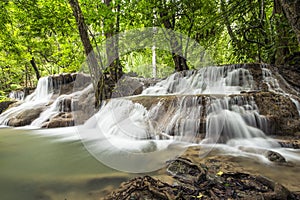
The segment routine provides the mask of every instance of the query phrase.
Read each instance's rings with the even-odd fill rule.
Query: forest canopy
[[[49,1],[43,0],[1,0],[0,5],[0,71],[1,75],[0,84],[0,96],[5,96],[7,92],[23,87],[34,87],[39,77],[66,72],[77,72],[80,68],[86,57],[87,52],[84,46],[72,3],[77,3],[84,19],[84,28],[92,47],[100,45],[108,38],[121,32],[144,27],[157,27],[164,28],[179,32],[198,42],[211,56],[211,63],[217,65],[235,63],[241,63],[258,62],[281,65],[288,63],[295,64],[299,61],[300,46],[299,1],[273,0],[218,0],[128,0],[105,0],[101,1],[83,0],[76,1],[56,0]],[[141,76],[150,77],[154,75],[151,68],[152,56],[152,49],[145,49],[118,56],[113,62],[112,68],[116,67],[123,72],[134,72]],[[156,76],[163,77],[172,72],[193,68],[188,62],[179,56],[157,49],[156,54],[157,69]],[[106,50],[111,53],[118,55],[117,50]],[[183,50],[184,44],[178,44]]]

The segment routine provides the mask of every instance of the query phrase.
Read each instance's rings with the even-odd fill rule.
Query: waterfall
[[[206,123],[206,135],[204,143],[225,143],[232,139],[244,139],[258,137],[264,138],[266,137],[263,131],[268,131],[268,125],[267,120],[264,116],[260,116],[257,110],[257,106],[252,98],[249,100],[243,97],[237,96],[232,98],[228,97],[221,99],[212,99],[207,107],[208,113]]]
[[[8,125],[9,121],[12,117],[16,117],[26,110],[34,109],[43,107],[47,105],[51,98],[53,90],[52,83],[52,79],[49,77],[43,77],[39,79],[36,90],[31,94],[25,98],[24,103],[20,104],[20,105],[7,110],[0,115],[0,124],[3,125]]]
[[[25,101],[28,102],[33,102],[31,101],[40,102],[48,102],[50,99],[52,95],[53,91],[53,87],[52,78],[50,77],[41,77],[38,82],[37,87],[34,92],[26,97]]]
[[[253,89],[253,78],[249,71],[246,69],[232,65],[233,66],[211,67],[205,67],[198,70],[194,70],[182,72],[178,72],[173,74],[166,79],[158,83],[154,86],[150,87],[143,91],[143,95],[152,94],[236,94],[245,91]]]
[[[291,97],[292,98],[290,98],[297,108],[297,109],[300,117],[300,105],[299,101],[298,101],[295,99]]]
[[[142,139],[174,139],[182,141],[188,141],[192,142],[198,131],[199,133],[202,104],[196,97],[190,98],[183,98],[177,102],[179,107],[174,107],[166,108],[166,103],[160,102],[152,107],[148,111],[142,104],[131,102],[133,101],[122,99],[112,99],[103,106],[96,115],[85,123],[86,128],[98,128],[105,136],[110,137],[128,138],[141,140]]]
[[[226,143],[233,139],[266,138],[265,134],[270,132],[267,118],[259,114],[258,108],[253,97],[238,95],[243,91],[254,90],[254,80],[249,70],[240,65],[231,65],[233,66],[211,67],[207,67],[197,70],[175,73],[155,85],[144,90],[143,95],[187,94],[210,95],[206,97],[206,104],[201,108],[194,105],[194,110],[199,113],[201,109],[207,112],[202,116],[206,121],[206,126],[205,130],[206,134],[203,143]],[[178,115],[174,113],[173,118],[170,118],[166,134],[171,135],[182,127],[186,126],[189,122],[188,117],[183,114]],[[280,90],[278,82],[272,75],[270,70],[262,66],[262,79],[268,85],[270,90]],[[199,127],[195,126],[191,131],[195,134],[199,133]],[[197,120],[190,123],[200,124],[201,116],[196,116]],[[182,125],[177,123],[183,120],[186,124]],[[175,135],[179,135],[177,132]]]
[[[204,143],[227,143],[235,139],[266,138],[265,133],[270,133],[270,126],[267,117],[260,114],[258,107],[252,94],[258,87],[249,69],[243,65],[230,65],[218,67],[214,66],[189,71],[177,72],[167,78],[144,90],[141,96],[149,97],[154,96],[161,98],[150,107],[126,98],[120,98],[112,99],[105,103],[93,117],[85,123],[84,128],[98,128],[106,137],[123,138],[135,140],[175,140],[189,142],[197,142],[205,137]],[[73,112],[72,115],[79,124],[87,118],[82,117],[92,110],[87,107],[92,105],[81,105],[91,103],[87,100],[92,86],[86,87],[80,91],[61,95],[52,103],[51,98],[52,94],[56,93],[61,84],[74,80],[74,75],[66,75],[66,79],[63,75],[55,77],[44,77],[39,80],[36,90],[26,98],[24,103],[17,107],[8,110],[0,116],[0,124],[7,124],[10,118],[16,116],[24,110],[43,106],[43,111],[38,118],[31,122],[31,126],[42,127],[44,123],[61,113]],[[270,91],[281,91],[278,81],[274,78],[271,71],[265,66],[261,65],[258,69],[261,70],[261,80],[268,85]],[[292,98],[300,114],[299,102]]]
[[[52,103],[50,107],[41,113],[40,116],[31,123],[31,126],[38,127],[42,127],[42,124],[48,120],[52,117],[60,113],[61,112],[71,111],[70,108],[70,106],[66,106],[66,103],[64,102],[71,99],[68,99],[68,95],[61,95]],[[68,104],[71,105],[71,103]]]
[[[11,99],[20,100],[20,101],[24,100],[24,96],[25,96],[23,91],[13,91],[9,93],[9,98]]]

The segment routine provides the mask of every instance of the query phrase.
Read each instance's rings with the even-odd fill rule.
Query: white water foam
[[[47,77],[44,77],[40,78],[36,89],[33,93],[25,98],[24,103],[23,103],[16,107],[11,108],[4,112],[0,115],[0,124],[5,125],[7,125],[10,119],[17,116],[22,112],[26,110],[34,109],[39,108],[44,106],[50,101],[52,94],[52,83],[51,78]]]
[[[165,94],[237,94],[243,91],[251,90],[253,86],[253,78],[248,70],[243,68],[237,68],[234,66],[228,66],[218,67],[208,67],[202,68],[198,70],[194,70],[182,72],[178,72],[173,74],[166,79],[158,83],[154,86],[150,87],[143,91],[143,95],[152,94],[150,95]]]
[[[290,98],[295,105],[296,105],[299,115],[300,117],[300,105],[299,101],[295,100],[297,99],[291,98]]]
[[[20,100],[18,101],[23,101],[24,100],[24,96],[25,96],[23,91],[13,91],[9,93],[9,98],[11,99]]]

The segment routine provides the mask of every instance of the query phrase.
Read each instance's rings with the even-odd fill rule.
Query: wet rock
[[[278,67],[280,73],[287,82],[291,85],[299,92],[300,92],[300,65],[286,65]]]
[[[282,147],[287,148],[300,149],[300,140],[285,140],[281,141],[278,141],[278,142],[281,146]]]
[[[285,163],[286,161],[286,160],[282,155],[277,152],[276,152],[269,150],[264,153],[264,154],[270,161],[280,163]]]
[[[42,128],[52,128],[65,127],[74,126],[74,121],[72,113],[59,113],[59,114],[53,117],[47,122],[45,122],[42,126]]]
[[[181,180],[181,182],[187,182],[189,183],[199,181],[197,180],[202,179],[204,178],[206,174],[206,170],[204,166],[200,168],[196,165],[194,164],[189,160],[181,157],[174,160],[168,162],[167,172],[174,177]]]
[[[75,83],[74,84],[74,91],[78,91],[83,89],[89,85],[90,83],[91,85],[91,78],[88,74],[80,73],[73,73],[72,75],[71,73],[72,79],[73,79]]]
[[[259,93],[252,94],[258,107],[260,114],[266,116],[268,120],[270,125],[268,134],[279,135],[292,135],[296,132],[300,131],[300,125],[299,114],[295,105],[290,99],[290,98],[281,94],[270,92],[259,92]]]
[[[17,101],[2,101],[4,102],[0,102],[0,114],[6,110],[8,108],[9,108],[10,105],[16,102]]]
[[[33,121],[38,118],[40,114],[45,108],[45,106],[43,106],[39,107],[30,109],[24,110],[16,116],[11,118],[8,122],[8,126],[18,127],[23,126],[30,125],[32,121]]]
[[[143,85],[139,80],[138,78],[126,76],[123,76],[118,82],[112,94],[112,98],[115,98],[129,96],[141,94],[143,90]]]

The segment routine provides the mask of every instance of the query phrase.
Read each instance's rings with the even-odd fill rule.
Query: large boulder
[[[71,113],[60,113],[52,117],[49,121],[45,122],[42,126],[42,128],[52,128],[65,127],[74,126],[74,121],[73,117]]]
[[[40,107],[33,108],[24,110],[17,115],[11,118],[8,122],[8,126],[18,127],[23,126],[29,125],[37,118],[38,118],[45,108],[44,106],[40,106]]]
[[[143,85],[138,78],[127,76],[123,76],[117,83],[117,84],[112,94],[112,98],[115,98],[129,96],[141,94],[143,90]]]

